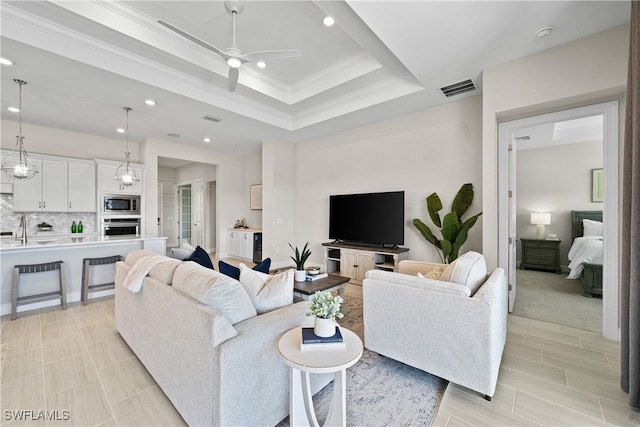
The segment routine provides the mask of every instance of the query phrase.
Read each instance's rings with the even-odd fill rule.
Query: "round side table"
[[[346,348],[332,349],[301,350],[302,332],[300,326],[285,333],[281,338],[278,345],[279,352],[285,362],[290,368],[290,426],[319,426],[313,406],[309,373],[335,373],[333,396],[329,412],[325,422],[325,426],[346,426],[346,369],[354,365],[361,358],[363,351],[363,344],[359,337],[351,331],[345,328],[340,328]]]

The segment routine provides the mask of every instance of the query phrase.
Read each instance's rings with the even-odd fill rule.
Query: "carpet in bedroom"
[[[589,298],[582,295],[582,286],[579,280],[566,279],[566,274],[517,269],[516,274],[516,299],[512,315],[539,320],[598,333],[602,332],[602,299],[598,297]]]
[[[428,426],[432,424],[447,386],[448,382],[440,378],[365,349],[359,362],[347,370],[346,393],[347,410],[346,415],[347,425],[362,426],[415,425]],[[362,299],[348,294],[345,299],[345,317],[338,323],[359,335],[363,340]],[[315,395],[313,399],[318,420],[321,425],[328,413],[333,390],[333,381],[322,390]],[[289,426],[288,416],[277,427]]]

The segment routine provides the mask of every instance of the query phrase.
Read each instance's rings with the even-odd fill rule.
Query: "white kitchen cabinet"
[[[65,161],[46,159],[32,159],[36,166],[40,172],[34,178],[27,180],[16,180],[14,191],[14,211],[31,211],[64,212],[68,210],[67,206],[68,194],[68,163]]]
[[[143,190],[143,170],[141,165],[133,164],[135,170],[140,181],[134,185],[127,187],[121,185],[121,183],[114,178],[117,170],[121,163],[98,163],[98,191],[102,193],[123,194],[121,193],[132,194],[142,194]]]
[[[240,231],[235,229],[233,230],[227,230],[227,247],[228,255],[232,257],[240,258],[249,260],[253,260],[253,231]]]
[[[68,169],[68,211],[73,212],[96,212],[96,167],[94,163],[81,163],[69,162]]]

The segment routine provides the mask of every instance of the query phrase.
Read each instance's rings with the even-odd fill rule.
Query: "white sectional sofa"
[[[498,267],[488,277],[484,258],[481,254],[470,252],[459,257],[455,265],[436,264],[412,261],[400,261],[398,273],[376,270],[367,272],[363,285],[363,311],[365,348],[482,393],[489,401],[494,394],[503,351],[506,339],[507,288],[504,270]],[[425,277],[417,277],[418,272]]]
[[[258,315],[248,307],[236,280],[194,263],[168,259],[152,268],[148,276],[144,278],[141,292],[133,293],[122,285],[135,260],[152,253],[144,251],[134,251],[122,262],[117,262],[115,306],[117,330],[135,353],[187,423],[192,426],[231,425],[254,426],[265,425],[274,426],[289,414],[289,370],[278,354],[277,342],[285,332],[297,326],[310,325],[312,318],[304,316],[308,308],[305,302],[295,303]],[[315,394],[332,380],[331,375],[313,375],[311,390]],[[214,301],[215,308],[194,298],[207,302]]]

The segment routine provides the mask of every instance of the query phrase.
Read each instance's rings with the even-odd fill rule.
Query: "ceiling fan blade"
[[[236,88],[238,80],[239,74],[239,69],[237,68],[229,68],[229,73],[228,77],[229,89],[230,92],[234,92]]]
[[[228,59],[229,55],[224,51],[216,47],[193,35],[184,31],[179,28],[172,25],[162,20],[157,20],[158,23],[180,35],[204,48],[214,52],[221,56],[225,61]]]
[[[294,50],[278,50],[258,51],[246,54],[241,56],[241,58],[254,62],[260,60],[267,61],[271,60],[280,59],[293,58],[302,56],[301,50],[296,49]]]

